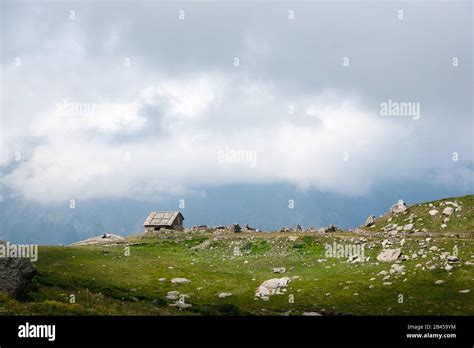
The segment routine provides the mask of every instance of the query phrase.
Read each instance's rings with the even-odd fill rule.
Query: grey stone
[[[459,260],[459,258],[458,257],[454,255],[451,255],[447,257],[448,262],[455,263],[453,262],[458,262]]]
[[[368,216],[366,220],[364,225],[365,227],[369,227],[371,225],[375,223],[376,217],[373,215],[369,215],[371,216]]]
[[[273,268],[273,272],[276,273],[284,273],[286,272],[286,268],[284,267],[280,267],[276,268]]]
[[[27,288],[37,271],[30,259],[24,258],[10,258],[0,259],[0,291],[4,291],[11,296],[17,298],[24,294]]]
[[[232,293],[224,292],[220,293],[218,295],[219,298],[226,298],[232,296]]]
[[[454,209],[455,208],[450,207],[446,207],[443,211],[442,214],[445,215],[449,216],[453,213]]]
[[[270,295],[282,294],[286,291],[285,287],[286,288],[291,280],[289,277],[285,277],[281,278],[274,278],[264,281],[257,289],[255,293],[255,297],[263,300],[268,301]]]
[[[190,282],[190,280],[186,278],[173,278],[172,280],[171,278],[171,283],[174,284],[185,284]]]
[[[231,225],[230,224],[229,228],[231,231],[236,233],[241,232],[241,228],[239,224],[235,223]]]
[[[407,207],[404,201],[402,200],[400,200],[390,208],[390,213],[402,213],[406,211],[407,209]]]
[[[400,257],[401,253],[401,249],[399,248],[395,248],[397,249],[388,249],[384,250],[377,256],[377,260],[380,261],[385,261],[389,262],[397,260]]]

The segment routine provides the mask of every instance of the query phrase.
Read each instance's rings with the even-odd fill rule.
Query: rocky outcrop
[[[24,293],[37,271],[30,259],[24,258],[0,258],[0,291],[4,291],[11,296],[16,298],[20,296]]]
[[[238,233],[242,230],[239,224],[235,223],[231,225],[227,228],[232,232]]]
[[[404,201],[402,200],[400,200],[390,208],[390,213],[396,213],[396,214],[405,212],[407,209],[407,207]]]
[[[373,215],[369,215],[371,216],[368,216],[365,222],[364,226],[367,227],[368,227],[374,224],[376,219],[377,218]]]
[[[124,240],[124,237],[117,235],[107,233],[109,234],[105,234],[98,236],[94,237],[81,241],[71,244],[71,246],[95,245],[113,244],[121,241]]]
[[[270,295],[278,295],[286,293],[286,288],[291,280],[289,277],[284,277],[282,278],[274,278],[264,281],[257,289],[255,293],[255,297],[264,301],[268,301]]]

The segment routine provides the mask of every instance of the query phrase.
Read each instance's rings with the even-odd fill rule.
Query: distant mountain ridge
[[[68,202],[47,204],[33,203],[21,198],[5,199],[0,202],[0,239],[18,243],[59,244],[68,244],[106,233],[112,233],[124,236],[143,231],[143,222],[150,211],[157,210],[181,210],[185,218],[185,227],[196,225],[228,225],[234,223],[246,224],[262,230],[277,230],[284,226],[293,227],[299,224],[304,228],[325,226],[332,224],[344,228],[353,228],[363,224],[367,216],[372,214],[378,216],[387,212],[391,205],[401,198],[410,205],[421,202],[459,195],[464,193],[446,191],[427,185],[417,185],[402,188],[394,185],[377,189],[370,195],[363,197],[348,197],[315,191],[303,192],[286,185],[239,185],[207,189],[205,197],[185,197],[185,208],[179,208],[179,198],[168,198],[155,202],[143,202],[138,200],[120,199],[85,201],[77,200],[75,209],[70,209]],[[294,202],[294,208],[290,210],[288,202],[291,198]]]

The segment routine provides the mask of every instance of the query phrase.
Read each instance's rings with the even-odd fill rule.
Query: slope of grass
[[[192,250],[183,243],[172,244],[159,238],[142,240],[143,244],[130,247],[130,256],[124,256],[124,246],[105,247],[46,247],[42,248],[38,264],[39,274],[28,299],[17,301],[4,297],[0,298],[0,306],[3,314],[114,314],[127,315],[150,314],[154,315],[209,314],[280,314],[290,311],[295,314],[305,311],[353,314],[431,314],[474,315],[473,293],[463,294],[458,291],[471,288],[474,275],[472,266],[463,266],[462,261],[474,259],[474,244],[472,239],[439,238],[434,245],[448,251],[457,246],[461,262],[450,274],[442,268],[442,262],[436,260],[430,262],[441,265],[434,270],[428,270],[426,263],[436,257],[437,253],[431,253],[424,259],[402,261],[407,271],[405,276],[391,276],[391,286],[384,286],[380,271],[389,271],[390,264],[373,261],[381,248],[379,237],[372,238],[373,248],[365,251],[365,256],[370,256],[372,261],[352,264],[343,259],[324,257],[324,243],[332,243],[332,237],[306,236],[290,243],[287,235],[268,235],[266,243],[272,247],[263,252],[258,249],[242,256],[234,256],[233,248],[236,243],[249,243],[231,235],[212,249]],[[268,302],[254,299],[255,289],[266,279],[283,276],[298,276],[291,281],[286,295],[273,295]],[[165,299],[167,291],[176,290],[190,296],[186,301],[194,306],[183,311],[169,306],[170,301]],[[420,238],[413,237],[402,247],[408,255],[417,251]],[[169,280],[175,277],[185,277],[191,280],[189,284],[173,285]],[[286,275],[273,274],[272,267],[287,267]],[[215,295],[221,292],[232,292],[232,297],[221,299]],[[435,280],[446,280],[443,285],[434,285]],[[75,303],[70,303],[71,294],[75,296]],[[343,239],[337,238],[338,243],[346,243]],[[294,303],[290,302],[289,295],[293,295]],[[303,241],[304,247],[295,247]],[[426,268],[416,267],[419,262]],[[399,303],[401,293],[404,302]]]
[[[470,232],[460,238],[440,235],[427,240],[426,236],[410,235],[397,235],[390,237],[378,230],[388,223],[389,215],[379,219],[369,236],[346,232],[324,234],[308,233],[235,233],[221,231],[207,231],[164,233],[152,237],[134,236],[114,245],[72,247],[54,246],[39,247],[38,272],[27,298],[16,301],[0,293],[0,314],[7,315],[286,315],[299,315],[310,310],[325,314],[380,315],[474,315],[474,299],[472,285],[474,280],[473,195],[433,202],[434,209],[441,210],[440,202],[455,201],[462,207],[459,218],[453,219],[445,232]],[[396,262],[405,266],[406,274],[393,274],[386,280],[380,271],[389,271],[392,263],[376,261],[384,239],[389,239],[393,248],[400,247],[407,260]],[[358,263],[348,263],[346,258],[336,258],[325,254],[326,246],[334,242],[344,245],[364,244],[365,256],[371,260]],[[255,290],[265,280],[284,276],[292,279],[285,294],[271,296],[269,301],[255,300]],[[393,217],[391,222],[402,224],[411,213],[422,218],[426,228],[435,231],[439,221],[427,218],[428,203],[409,207],[408,213]],[[188,296],[184,301],[193,307],[182,309],[170,306],[174,301],[165,298],[172,289]],[[459,260],[449,272],[445,270],[446,260],[441,258],[442,253],[458,254]],[[170,279],[184,276],[191,281],[186,284],[172,284]],[[286,274],[276,274],[271,270],[276,267],[286,267]],[[220,292],[231,292],[232,296],[225,298],[217,298]],[[426,249],[426,256],[411,257]],[[463,294],[459,290],[471,290]],[[434,284],[441,279],[443,284]]]
[[[420,230],[425,229],[429,232],[474,232],[474,195],[466,195],[466,196],[450,198],[408,206],[408,210],[403,213],[399,214],[388,213],[376,219],[374,227],[364,229],[376,231],[382,230],[385,225],[394,224],[401,226],[408,224],[409,217],[413,214],[417,217],[413,218],[414,228]],[[449,217],[450,221],[446,223],[447,227],[443,229],[441,226],[447,216],[443,215],[442,212],[446,207],[452,207],[452,205],[447,205],[446,202],[456,202],[460,209],[452,213]],[[429,210],[438,210],[437,214],[433,216],[429,214]]]

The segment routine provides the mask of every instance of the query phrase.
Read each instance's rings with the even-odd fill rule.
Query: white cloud
[[[99,104],[94,116],[75,115],[66,117],[54,106],[47,112],[42,112],[31,128],[32,133],[41,138],[41,142],[33,147],[32,154],[2,179],[7,186],[31,199],[44,201],[102,197],[127,197],[147,199],[169,194],[184,194],[210,186],[244,182],[288,182],[303,188],[314,187],[343,194],[356,195],[369,191],[374,183],[397,179],[421,170],[417,167],[403,171],[404,159],[395,157],[400,146],[414,131],[405,123],[393,123],[363,108],[354,97],[335,91],[312,95],[288,96],[272,84],[256,83],[247,79],[229,78],[224,83],[221,75],[208,74],[205,79],[201,76],[188,80],[173,79],[141,90],[135,100],[114,103],[109,101]],[[218,163],[217,152],[223,149],[254,151],[257,156],[256,167],[246,163]],[[153,115],[143,116],[143,110],[151,105],[167,116],[165,122],[179,121],[179,127],[168,128],[166,134],[147,132],[147,126],[163,120],[155,120]],[[113,137],[91,137],[90,130],[109,135],[118,136],[123,133],[132,133],[137,136],[116,141]],[[298,106],[294,115],[287,112],[290,102]],[[401,175],[390,175],[387,171],[388,166]],[[349,158],[344,162],[343,155],[347,151]],[[426,171],[432,162],[420,168]]]
[[[148,87],[141,91],[141,96],[146,103],[159,106],[166,110],[166,115],[171,118],[175,118],[184,120],[193,118],[203,114],[211,104],[216,101],[216,91],[220,81],[210,79],[203,76],[188,80],[168,80],[164,81],[158,85]]]
[[[166,195],[182,195],[199,192],[210,186],[240,183],[290,183],[303,189],[312,188],[349,195],[361,195],[369,192],[374,185],[396,182],[429,180],[444,185],[472,187],[472,140],[462,136],[453,139],[446,130],[454,125],[459,134],[472,126],[472,121],[460,116],[456,123],[446,117],[431,117],[425,103],[421,120],[385,118],[378,114],[379,98],[355,91],[341,83],[339,88],[330,88],[324,71],[313,72],[304,66],[283,66],[276,63],[289,57],[306,57],[293,40],[266,37],[267,28],[255,36],[250,31],[243,36],[242,51],[220,56],[220,51],[211,51],[209,67],[200,65],[169,71],[181,58],[178,44],[175,57],[163,57],[166,51],[150,64],[145,63],[157,52],[147,45],[151,52],[139,52],[140,45],[123,46],[127,42],[128,27],[117,29],[112,24],[94,40],[84,33],[88,27],[64,22],[49,35],[40,35],[32,28],[18,37],[9,36],[9,43],[26,49],[20,53],[25,63],[19,70],[9,61],[2,65],[3,96],[0,150],[1,182],[9,190],[40,202],[102,197],[128,197],[136,199],[154,199]],[[222,149],[255,155],[255,165],[240,159],[235,162],[219,163],[217,155]],[[306,81],[300,85],[297,81],[307,76],[320,76],[327,90]],[[450,153],[460,151],[460,161],[453,166]],[[241,56],[241,67],[232,66],[233,54]],[[124,54],[131,57],[131,67],[123,68]],[[22,152],[22,161],[13,162],[15,152]],[[384,79],[383,91],[391,91],[392,86]],[[327,57],[315,65],[327,67]],[[323,55],[319,52],[308,52],[308,57]],[[294,69],[295,75],[292,81],[287,69]],[[31,37],[45,42],[31,44]],[[288,113],[290,104],[294,106],[294,114]],[[383,59],[374,59],[374,64],[382,64]],[[331,70],[338,81],[341,76]]]
[[[143,128],[146,122],[145,118],[139,115],[141,104],[138,102],[100,102],[63,100],[36,118],[31,127],[30,133],[40,137],[45,136],[49,138],[67,136],[72,136],[83,132],[92,131],[106,134],[129,133],[135,132]]]

